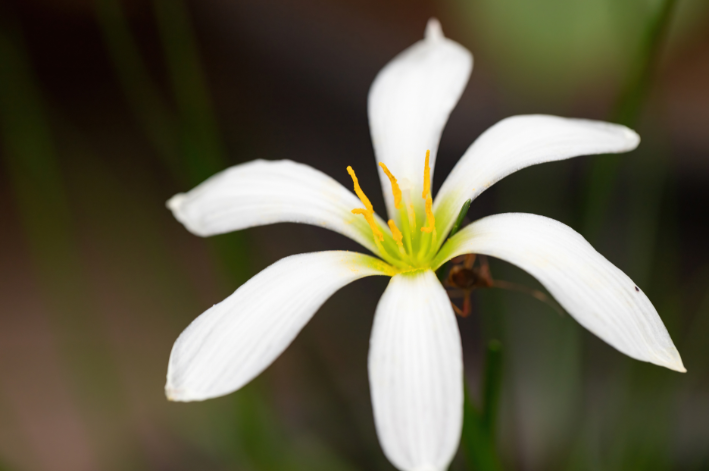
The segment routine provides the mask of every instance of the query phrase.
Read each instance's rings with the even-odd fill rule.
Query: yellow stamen
[[[435,231],[435,220],[434,215],[432,209],[432,199],[429,193],[426,197],[425,207],[427,223],[427,226],[421,228],[421,231],[424,232],[430,233]]]
[[[421,228],[421,232],[431,233],[435,231],[435,218],[432,209],[432,198],[430,192],[431,188],[430,169],[429,161],[430,159],[430,150],[427,150],[425,159],[424,178],[424,185],[422,197],[425,199],[425,203],[426,221],[427,225]]]
[[[430,168],[429,164],[430,154],[430,150],[427,150],[425,158],[424,179],[424,184],[423,189],[422,198],[426,199],[426,195],[430,193],[431,184],[430,177]]]
[[[374,217],[372,212],[362,208],[356,208],[350,211],[354,214],[360,214],[364,216],[371,229],[373,234],[379,241],[383,241],[384,237],[382,233],[377,225]]]
[[[403,248],[403,241],[402,243],[403,238],[402,234],[396,225],[395,221],[390,219],[388,222],[388,225],[392,233],[392,236],[398,246]]]
[[[399,209],[402,198],[402,193],[400,189],[396,179],[389,170],[384,163],[380,162],[379,161],[379,165],[389,179],[391,183],[393,196],[394,196],[394,204],[396,209]]]
[[[354,214],[360,214],[364,216],[372,231],[376,239],[383,242],[384,238],[383,235],[376,223],[374,216],[373,206],[361,188],[355,173],[351,166],[347,166],[347,170],[353,181],[355,192],[363,204],[365,205],[366,209],[360,208],[356,208],[351,211]]]
[[[365,194],[362,190],[359,184],[355,173],[351,166],[347,166],[347,170],[353,181],[354,185],[354,190],[356,194],[365,206],[369,212],[373,212],[373,207],[371,203]]]

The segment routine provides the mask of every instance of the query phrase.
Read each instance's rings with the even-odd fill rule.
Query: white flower
[[[472,71],[472,56],[465,48],[443,36],[438,21],[430,20],[423,39],[397,56],[377,75],[369,94],[369,121],[389,218],[388,224],[376,215],[349,167],[357,197],[328,176],[308,166],[290,161],[255,161],[227,169],[185,194],[176,195],[167,203],[177,219],[200,237],[278,222],[300,222],[326,227],[352,238],[379,257],[339,251],[292,255],[270,266],[239,288],[236,292],[198,317],[176,340],[169,362],[166,390],[169,399],[177,401],[203,400],[234,392],[266,369],[287,347],[326,299],[343,286],[364,276],[384,275],[392,278],[376,309],[369,356],[369,377],[377,433],[386,456],[401,471],[435,471],[446,469],[457,449],[462,426],[463,374],[461,343],[449,297],[433,272],[449,259],[465,253],[485,254],[511,262],[535,276],[577,321],[612,346],[630,357],[685,372],[679,355],[662,322],[646,295],[622,272],[593,249],[579,234],[557,221],[530,214],[499,214],[476,221],[445,241],[462,205],[508,174],[534,164],[585,155],[631,151],[639,144],[639,136],[625,127],[601,122],[536,115],[509,117],[489,129],[472,144],[445,181],[434,202],[431,198],[430,184],[441,132]]]

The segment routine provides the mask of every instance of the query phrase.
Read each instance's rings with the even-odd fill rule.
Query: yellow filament
[[[350,211],[354,214],[360,214],[364,216],[371,229],[373,234],[379,241],[383,241],[384,239],[383,235],[376,223],[372,212],[362,208],[356,208]]]
[[[402,234],[398,228],[395,223],[395,221],[390,219],[388,222],[388,225],[392,233],[392,236],[395,241],[399,247],[403,248],[403,241],[402,243],[403,238]]]
[[[427,150],[425,159],[424,178],[424,185],[422,197],[425,199],[425,203],[426,221],[427,225],[421,228],[422,232],[430,233],[435,231],[435,218],[432,209],[432,198],[430,192],[431,187],[430,174],[430,167],[429,163],[430,157],[430,150]]]
[[[355,173],[351,166],[347,166],[347,170],[353,181],[354,185],[354,189],[356,194],[365,206],[367,210],[371,213],[373,213],[373,207],[371,203],[365,194],[362,190],[359,184]]]
[[[431,183],[430,178],[430,168],[429,164],[430,154],[430,150],[427,150],[425,158],[424,179],[424,183],[422,197],[425,199],[430,192]]]
[[[397,182],[397,180],[389,170],[384,163],[380,162],[379,165],[383,170],[386,175],[389,179],[391,183],[393,196],[394,196],[394,204],[396,209],[399,209],[402,198],[402,193]]]
[[[426,197],[425,208],[426,214],[427,226],[421,228],[421,231],[424,232],[430,233],[435,231],[435,220],[434,215],[432,209],[432,199],[429,193]]]

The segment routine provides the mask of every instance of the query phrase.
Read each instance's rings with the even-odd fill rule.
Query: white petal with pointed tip
[[[304,223],[331,229],[355,240],[374,253],[379,253],[373,241],[370,228],[362,216],[350,213],[352,209],[365,207],[355,195],[329,176],[309,166],[287,160],[275,161],[256,160],[248,163],[234,166],[215,175],[185,194],[178,194],[168,201],[168,205],[176,218],[196,235],[207,236],[224,233],[251,227],[282,222]],[[386,227],[385,223],[376,217],[381,226]]]
[[[539,163],[561,160],[584,155],[625,152],[635,149],[640,141],[635,132],[623,126],[597,121],[542,115],[521,115],[504,119],[485,131],[468,149],[446,179],[434,202],[434,210],[439,233],[447,233],[466,200],[475,198],[486,189],[504,177],[520,169]]]
[[[462,428],[463,398],[463,374],[461,342],[456,320],[448,296],[432,270],[393,276],[377,307],[370,344],[369,361],[370,386],[377,434],[386,456],[401,471],[446,471],[457,449]]]
[[[536,277],[572,317],[582,325],[612,346],[631,357],[682,372],[686,371],[682,363],[680,356],[654,306],[630,278],[601,255],[579,234],[564,224],[549,218],[530,214],[512,213],[486,217],[471,224],[454,236],[445,244],[435,262],[439,263],[459,255],[470,253],[490,255],[514,264]]]
[[[387,266],[379,260],[363,254],[339,251],[295,255],[282,259],[264,270],[244,284],[233,294],[201,315],[185,329],[174,344],[169,361],[166,390],[169,399],[177,401],[195,401],[221,396],[237,390],[258,375],[282,353],[319,308],[333,293],[345,285],[362,277],[385,274]]]
[[[458,101],[472,71],[472,54],[460,45],[444,37],[439,22],[432,18],[427,27],[425,37],[398,55],[379,72],[370,89],[368,101],[369,124],[374,148],[377,160],[384,163],[397,179],[408,179],[412,184],[413,202],[423,205],[421,196],[426,149],[431,151],[430,163],[433,170],[440,136],[450,113]],[[379,168],[380,177],[389,216],[398,221],[389,180]]]

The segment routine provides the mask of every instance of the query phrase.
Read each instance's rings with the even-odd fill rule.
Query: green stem
[[[198,184],[199,181],[190,180],[180,159],[178,136],[178,122],[171,113],[165,101],[160,95],[157,84],[152,80],[146,65],[141,58],[138,46],[131,33],[119,0],[94,0],[97,19],[120,85],[136,120],[155,151],[177,180],[186,184]]]
[[[664,0],[658,12],[649,25],[636,62],[629,72],[628,78],[610,120],[631,127],[636,124],[651,86],[656,64],[659,58],[677,0]],[[622,156],[609,155],[594,158],[585,187],[584,233],[590,240],[595,238],[608,210],[620,172]]]
[[[202,66],[187,6],[183,0],[152,0],[161,39],[167,62],[173,93],[180,117],[183,159],[190,172],[196,181],[201,181],[226,167],[225,151],[219,135],[219,131]]]
[[[640,57],[630,75],[623,92],[614,112],[614,121],[629,126],[635,125],[652,84],[653,74],[662,51],[662,47],[665,40],[676,4],[678,0],[664,0],[657,14],[652,20],[647,30],[645,39],[641,45]]]
[[[497,454],[495,443],[495,426],[501,389],[502,369],[502,347],[500,341],[492,340],[488,345],[486,356],[485,373],[483,384],[482,409],[476,407],[470,395],[466,384],[464,403],[464,418],[461,442],[469,471],[501,471],[502,467]]]
[[[496,432],[496,422],[499,406],[502,383],[502,360],[503,358],[501,341],[496,340],[491,340],[488,345],[484,376],[482,400],[483,405],[482,418],[483,425],[492,438]]]

